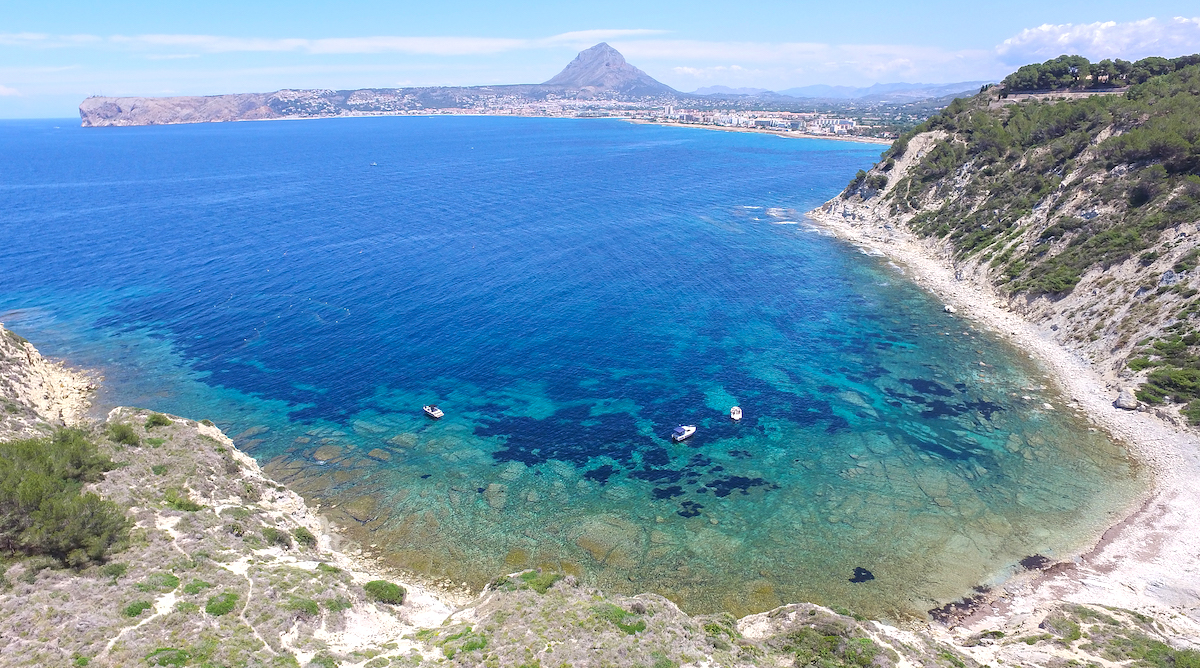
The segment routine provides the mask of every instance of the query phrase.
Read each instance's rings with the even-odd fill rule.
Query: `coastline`
[[[397,117],[432,118],[444,116],[514,118],[556,118],[574,120],[616,120],[638,125],[655,125],[663,127],[674,127],[700,129],[714,131],[761,134],[789,139],[814,139],[874,144],[885,146],[890,146],[894,140],[852,135],[817,135],[779,132],[757,128],[720,126],[656,121],[625,116],[548,116],[535,114],[487,113],[414,113],[362,112],[322,116],[283,116],[275,118],[251,118],[203,121],[201,123],[271,122],[276,121],[297,121],[356,118]],[[172,121],[163,123],[143,124],[118,124],[102,126],[83,126],[86,127],[141,127],[149,125],[190,125],[199,123],[194,121]]]
[[[1200,571],[1200,489],[1193,483],[1200,475],[1200,442],[1195,435],[1146,413],[1121,410],[1112,405],[1119,389],[1106,382],[1087,360],[1052,339],[1051,331],[1039,327],[1009,309],[993,287],[976,276],[959,278],[947,249],[908,232],[901,221],[859,214],[831,203],[806,214],[819,232],[839,238],[868,254],[886,257],[907,277],[954,309],[956,316],[998,333],[1037,363],[1062,393],[1088,420],[1126,448],[1135,462],[1149,469],[1149,487],[1139,498],[1131,499],[1126,511],[1089,545],[1083,546],[1072,559],[1015,578],[975,603],[950,629],[954,637],[996,628],[1022,628],[1035,632],[1039,614],[1057,601],[1109,605],[1175,617],[1187,627],[1189,645],[1200,637],[1200,593],[1191,576]],[[979,646],[979,661],[989,660],[988,646]]]
[[[875,144],[890,146],[894,140],[852,135],[823,135],[801,134],[778,132],[756,128],[722,126],[687,123],[678,123],[621,117],[606,117],[614,118],[638,125],[656,125],[664,127],[675,127],[701,129],[716,131],[749,133],[776,136],[787,139],[816,139]]]

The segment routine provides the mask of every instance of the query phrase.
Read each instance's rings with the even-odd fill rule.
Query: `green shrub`
[[[144,426],[147,431],[159,426],[169,426],[174,423],[166,416],[160,413],[152,413],[147,419]]]
[[[868,668],[874,665],[874,660],[880,649],[873,641],[864,637],[846,637],[830,629],[823,632],[811,627],[804,627],[788,634],[784,639],[781,649],[796,656],[795,665],[840,666]],[[953,665],[961,668],[963,662],[953,655],[943,657]]]
[[[312,548],[317,544],[317,538],[307,529],[303,527],[297,527],[291,532],[299,544],[305,547]]]
[[[160,464],[158,465],[153,465],[151,468],[152,473],[159,475],[164,475],[168,470],[168,466],[164,464]]]
[[[128,569],[128,564],[121,562],[111,562],[100,568],[102,574],[110,578],[114,584],[121,577],[125,575]]]
[[[165,503],[172,509],[188,512],[195,512],[201,510],[204,506],[194,502],[183,492],[173,488],[166,491],[164,497]]]
[[[262,528],[262,534],[264,541],[268,546],[275,545],[279,545],[285,548],[291,548],[291,540],[287,533],[274,527],[268,527]]]
[[[149,654],[145,657],[150,666],[181,666],[185,665],[190,661],[192,657],[186,650],[171,648],[159,648]]]
[[[151,603],[143,600],[139,600],[129,604],[122,609],[121,612],[125,617],[137,617],[143,612],[153,607]]]
[[[349,600],[342,597],[338,597],[336,598],[324,600],[323,605],[332,612],[336,612],[352,608],[352,604]]]
[[[288,602],[285,607],[287,610],[297,612],[312,617],[319,615],[319,605],[315,600],[311,599],[293,596]]]
[[[239,596],[233,592],[226,592],[209,598],[206,604],[205,609],[206,613],[215,616],[221,616],[227,614],[233,610]]]
[[[211,583],[197,579],[190,582],[184,586],[183,591],[187,594],[194,595],[206,589],[213,587]]]
[[[124,423],[112,423],[107,428],[108,437],[115,442],[127,445],[136,446],[140,444],[140,438],[135,430],[131,425]]]
[[[202,419],[201,421],[200,419],[200,424],[211,427],[214,427],[215,425],[211,420],[207,419]]]
[[[0,549],[9,554],[40,555],[49,556],[61,564],[79,567],[104,560],[107,554],[128,537],[129,523],[119,506],[92,493],[80,494],[83,484],[97,480],[116,465],[100,453],[83,431],[62,428],[48,438],[23,440],[0,443]]]
[[[158,448],[166,442],[166,439],[162,438],[147,438],[145,442],[153,448]]]
[[[145,580],[137,585],[138,590],[146,592],[154,591],[161,592],[167,592],[172,591],[178,587],[180,579],[171,573],[159,572],[147,576]]]
[[[327,573],[338,573],[342,572],[341,569],[323,562],[317,564],[316,570]]]
[[[561,574],[548,571],[535,571],[531,570],[521,574],[519,578],[532,589],[540,594],[545,594],[552,585],[563,577]]]
[[[397,605],[403,604],[406,594],[406,590],[402,587],[396,584],[382,580],[375,580],[367,583],[364,588],[368,596],[372,599],[384,603]]]
[[[337,659],[325,652],[321,652],[312,658],[308,666],[315,666],[318,668],[338,668],[341,664]]]
[[[591,609],[598,617],[614,624],[619,630],[628,635],[633,635],[645,630],[646,624],[644,620],[638,619],[632,622],[626,622],[627,618],[632,617],[637,617],[637,615],[611,603],[606,603]]]

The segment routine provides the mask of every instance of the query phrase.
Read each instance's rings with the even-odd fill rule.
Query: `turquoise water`
[[[102,405],[132,404],[217,422],[264,465],[401,568],[478,587],[499,573],[536,565],[563,570],[609,590],[662,592],[691,611],[755,611],[807,599],[892,618],[913,615],[1006,576],[1025,555],[1061,555],[1091,537],[1140,487],[1124,452],[1079,421],[1044,388],[1045,380],[1006,346],[949,315],[887,264],[812,231],[800,214],[835,194],[880,146],[590,121],[453,117],[366,119],[86,130],[48,122],[0,123],[0,319],[50,353],[105,371]],[[681,422],[699,426],[693,439],[674,445],[667,436]],[[433,401],[448,414],[432,422],[419,409]],[[869,570],[875,579],[851,583],[856,567]],[[735,403],[747,414],[739,424],[727,418]]]

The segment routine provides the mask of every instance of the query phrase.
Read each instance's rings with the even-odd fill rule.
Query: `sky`
[[[0,118],[73,117],[86,96],[162,96],[274,91],[283,88],[352,88],[542,82],[552,77],[581,50],[605,40],[651,76],[683,92],[714,85],[780,90],[814,84],[862,86],[891,82],[942,83],[999,79],[1019,66],[1072,52],[1094,59],[1181,55],[1200,52],[1200,5],[1195,1],[1007,0],[1002,4],[936,0],[922,3],[864,0],[852,3],[769,0],[742,3],[706,0],[607,0],[603,2],[344,0],[339,2],[226,0],[195,2],[1,0],[0,5]]]

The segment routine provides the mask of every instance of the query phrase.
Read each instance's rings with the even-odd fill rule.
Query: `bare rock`
[[[1118,408],[1125,410],[1136,410],[1138,407],[1138,401],[1132,392],[1126,388],[1122,388],[1119,393],[1117,398],[1113,405]]]

